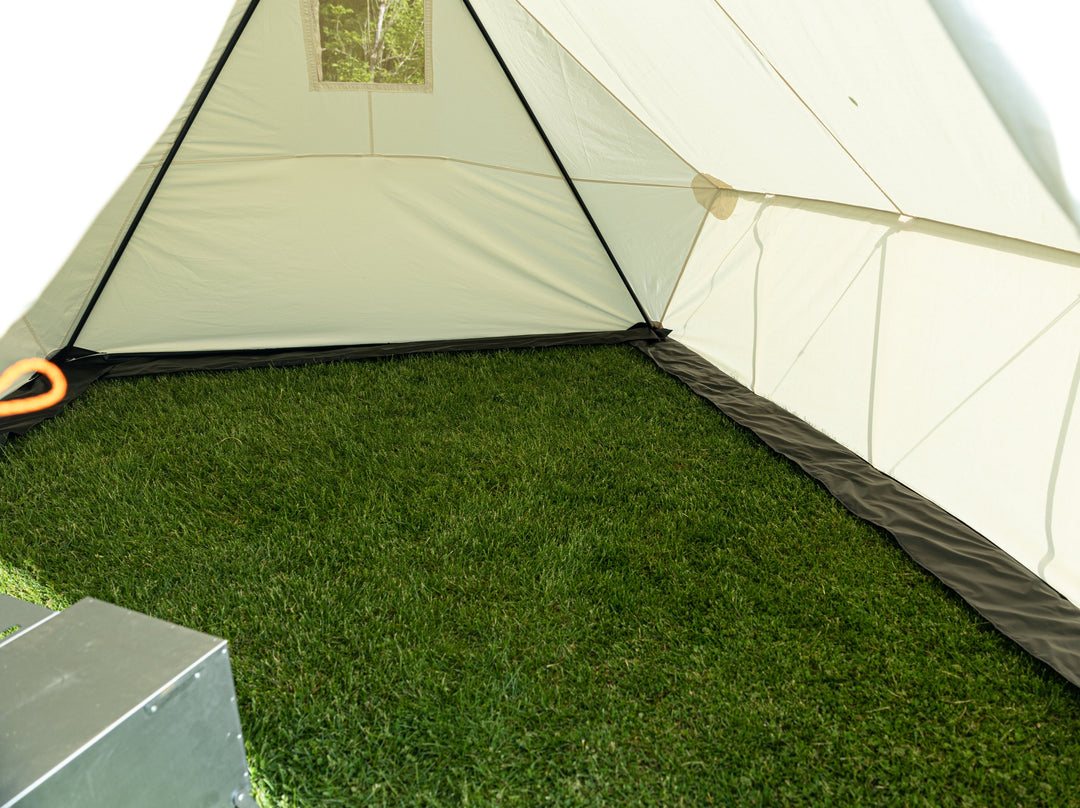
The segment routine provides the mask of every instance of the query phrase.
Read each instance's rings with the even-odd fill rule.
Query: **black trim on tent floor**
[[[623,331],[569,333],[321,347],[198,352],[108,354],[91,352],[77,348],[63,350],[50,359],[63,370],[68,382],[68,393],[60,404],[43,411],[0,419],[0,448],[12,437],[23,434],[36,425],[57,415],[97,379],[184,372],[232,370],[265,367],[277,367],[367,359],[425,353],[449,353],[485,350],[522,349],[564,346],[610,345],[626,343],[647,344],[664,337],[669,332],[641,322]],[[48,381],[37,375],[7,399],[16,399],[40,394],[48,389]]]
[[[1001,632],[1033,656],[1049,665],[1074,685],[1080,685],[1080,610],[1036,575],[960,520],[879,470],[848,449],[766,399],[760,397],[675,340],[669,339],[659,342],[635,344],[663,370],[678,379],[740,425],[751,430],[774,451],[796,463],[855,515],[887,531],[914,561],[955,592]]]

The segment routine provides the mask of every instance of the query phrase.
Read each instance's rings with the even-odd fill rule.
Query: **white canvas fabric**
[[[118,353],[324,346],[621,329],[641,319],[531,121],[469,15],[461,3],[435,3],[433,77],[437,93],[313,92],[309,83],[300,2],[266,2],[261,4],[185,142],[79,339],[94,350]]]
[[[203,65],[220,35],[235,0],[193,0],[180,8],[149,9],[141,0],[110,0],[106,3],[59,0],[50,6],[49,58],[41,58],[41,38],[26,35],[40,25],[41,6],[33,3],[6,4],[0,32],[0,83],[5,101],[5,124],[0,130],[0,243],[4,246],[0,264],[0,368],[29,356],[43,357],[60,348],[94,278],[76,270],[57,280],[55,275],[97,215],[171,118]],[[37,315],[21,319],[34,302]],[[119,226],[113,226],[108,237],[113,238]]]
[[[641,122],[569,53],[515,0],[483,0],[474,4],[542,126],[651,319],[659,321],[705,214],[692,195],[685,192],[698,172]]]
[[[989,104],[931,8],[922,0],[876,4],[839,0],[812,7],[799,2],[763,3],[735,0],[722,5],[797,95],[904,214],[1075,250],[1080,247],[1080,237],[1052,199]],[[776,14],[789,18],[785,25],[775,25]],[[846,201],[834,193],[829,201]]]
[[[933,7],[993,107],[1031,167],[1066,214],[1080,227],[1080,109],[1075,102],[1075,76],[1080,74],[1080,52],[1075,47],[1074,33],[1080,26],[1080,8],[1047,0],[1034,0],[1023,5],[1003,0],[930,0]]]
[[[859,206],[890,209],[893,205],[854,163],[824,127],[792,94],[791,90],[747,40],[716,3],[686,0],[636,6],[633,13],[609,3],[576,3],[571,0],[522,0],[522,5],[608,89],[648,127],[698,170],[741,190],[787,194],[812,199],[837,199]],[[778,18],[787,10],[777,9]]]

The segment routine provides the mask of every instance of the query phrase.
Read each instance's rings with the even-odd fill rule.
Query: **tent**
[[[345,78],[331,70],[320,0],[239,0],[181,111],[88,227],[62,266],[33,274],[43,291],[0,338],[0,369],[26,356],[50,357],[67,373],[70,399],[97,378],[486,347],[630,342],[820,480],[851,510],[890,531],[910,554],[1022,646],[1080,685],[1080,499],[1066,494],[1080,489],[1080,178],[1060,98],[1029,81],[1003,41],[957,0],[905,0],[896,3],[700,0],[626,4],[605,0],[426,0],[420,4],[423,60],[408,82]],[[27,415],[0,422],[0,435],[18,434],[36,421]],[[1044,38],[1067,27],[1030,14]],[[16,397],[37,392],[42,381],[22,379]]]

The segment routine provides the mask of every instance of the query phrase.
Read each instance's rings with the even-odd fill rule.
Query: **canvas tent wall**
[[[1080,501],[1065,494],[1080,487],[1080,244],[1069,176],[1043,147],[1017,136],[1029,100],[988,97],[985,64],[957,32],[969,32],[954,3],[911,0],[896,3],[681,0],[661,4],[538,0],[430,0],[425,9],[429,43],[424,84],[405,88],[328,82],[320,71],[320,29],[314,0],[241,0],[178,116],[108,203],[40,298],[0,339],[0,365],[28,355],[54,356],[80,386],[99,376],[471,346],[635,340],[665,367],[726,407],[825,481],[850,507],[893,531],[914,555],[1033,653],[1080,682]]]

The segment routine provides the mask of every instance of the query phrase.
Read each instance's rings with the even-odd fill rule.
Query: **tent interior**
[[[26,357],[48,357],[67,374],[70,400],[97,378],[192,369],[221,369],[462,348],[630,342],[820,480],[851,510],[890,531],[910,554],[1031,653],[1080,685],[1080,497],[1080,429],[1080,236],[1076,189],[1052,120],[960,2],[909,0],[900,3],[688,0],[633,4],[560,0],[425,0],[417,4],[423,59],[410,81],[343,80],[330,69],[317,0],[238,0],[182,108],[89,225],[76,222],[77,242],[62,264],[4,270],[39,284],[27,308],[4,313],[0,369]],[[0,420],[0,434],[8,438],[61,411],[62,403],[40,414]],[[23,375],[0,394],[31,396],[46,382]]]

